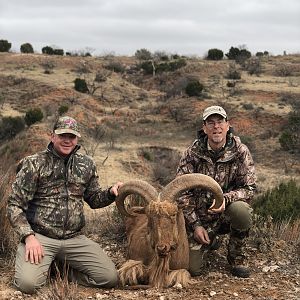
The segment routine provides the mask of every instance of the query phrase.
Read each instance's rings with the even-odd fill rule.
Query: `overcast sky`
[[[117,55],[133,55],[137,49],[145,48],[151,51],[163,51],[185,55],[191,55],[204,56],[210,48],[218,48],[227,53],[230,47],[246,45],[248,50],[254,54],[258,51],[268,51],[272,54],[293,53],[300,53],[300,0],[149,0],[0,0],[0,39],[5,39],[12,43],[12,49],[18,52],[22,43],[28,42],[32,44],[36,52],[41,52],[41,48],[47,45],[60,47],[66,51],[82,50],[88,47],[94,49],[93,54],[104,54],[113,53]]]

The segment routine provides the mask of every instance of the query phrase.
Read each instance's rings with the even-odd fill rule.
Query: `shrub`
[[[224,76],[228,79],[236,80],[241,79],[241,74],[237,69],[235,64],[230,64],[229,67],[227,74]]]
[[[210,60],[222,60],[224,55],[223,51],[215,48],[214,49],[210,49],[208,52],[207,59]]]
[[[62,49],[53,49],[53,53],[54,55],[58,55],[63,56],[64,54],[64,50]]]
[[[67,112],[69,109],[70,108],[66,105],[61,105],[58,109],[58,113],[60,116]]]
[[[53,55],[54,53],[54,49],[53,48],[49,46],[46,46],[42,48],[42,53],[44,54]]]
[[[265,55],[264,54],[263,52],[257,52],[256,55],[257,57],[261,57]]]
[[[0,140],[8,140],[14,137],[15,136],[25,128],[25,123],[23,118],[21,117],[3,117],[0,122]]]
[[[9,52],[9,51],[11,47],[11,43],[10,43],[6,40],[0,40],[0,52]]]
[[[256,199],[253,204],[254,210],[259,214],[263,216],[272,216],[275,221],[288,220],[295,220],[300,217],[300,187],[295,184],[297,183],[293,180],[283,183],[276,187],[271,190],[269,190],[264,194]]]
[[[279,138],[279,142],[283,150],[288,151],[290,151],[299,154],[300,152],[300,134],[299,136],[300,128],[300,110],[298,109],[294,109],[296,110],[290,112],[289,114],[287,123],[284,130]]]
[[[224,54],[226,55],[228,59],[233,60],[235,60],[240,53],[240,49],[235,47],[231,47],[228,53]]]
[[[192,81],[188,83],[185,89],[185,93],[186,92],[188,96],[192,97],[193,96],[200,96],[204,87],[198,80],[196,81]]]
[[[152,55],[150,51],[144,48],[141,49],[136,51],[135,53],[135,57],[140,60],[148,60],[152,59]]]
[[[261,74],[262,72],[261,60],[258,57],[254,57],[248,60],[247,61],[245,65],[245,69],[247,70],[248,74],[253,75],[257,75],[257,76]]]
[[[21,53],[34,53],[34,50],[31,44],[29,43],[25,43],[21,45],[20,48]]]
[[[25,122],[27,126],[31,126],[33,124],[42,120],[43,118],[43,113],[40,108],[33,108],[28,110],[25,115]]]
[[[164,61],[168,61],[169,59],[169,55],[164,51],[155,51],[154,55],[153,56],[159,60]]]
[[[88,93],[89,91],[87,84],[85,80],[86,79],[76,78],[74,81],[74,89],[79,92],[84,93]]]
[[[50,74],[52,73],[55,66],[55,65],[54,61],[50,60],[49,61],[48,59],[44,61],[40,64],[43,69],[44,69],[44,73],[46,74]]]
[[[245,110],[253,110],[254,109],[254,105],[251,103],[243,103],[242,106]]]
[[[187,64],[185,59],[183,58],[182,58],[169,62],[169,71],[174,71],[183,67]]]
[[[291,76],[292,74],[292,67],[289,65],[283,64],[281,64],[277,66],[276,67],[274,71],[274,75],[277,76],[284,77]]]
[[[124,65],[117,61],[111,61],[103,67],[106,69],[117,73],[123,73],[125,72],[125,68]]]
[[[246,49],[242,49],[234,47],[231,47],[228,53],[224,55],[226,55],[230,60],[235,60],[237,63],[242,64],[246,61],[245,60],[251,57],[251,52],[250,52]]]
[[[146,74],[153,74],[153,65],[151,61],[146,61],[142,62],[139,66],[144,72]]]

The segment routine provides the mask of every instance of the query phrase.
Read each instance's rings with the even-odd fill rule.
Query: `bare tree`
[[[95,77],[91,78],[90,76],[85,76],[85,80],[87,84],[89,92],[92,96],[98,89],[101,89],[101,98],[103,97],[104,89],[103,83],[107,81],[108,77],[110,76],[112,72],[104,69],[99,69],[96,74]]]
[[[91,142],[87,142],[87,140],[84,140],[82,146],[87,155],[94,156],[96,152],[106,133],[106,128],[102,125],[97,125],[93,127],[88,129],[88,131],[90,134],[92,140]]]

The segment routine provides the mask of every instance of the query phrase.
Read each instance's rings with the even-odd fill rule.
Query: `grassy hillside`
[[[26,128],[12,139],[0,141],[0,150],[0,187],[0,217],[2,221],[0,231],[0,242],[5,258],[0,255],[0,270],[3,275],[0,281],[0,299],[24,298],[12,289],[13,259],[8,260],[3,236],[15,242],[9,232],[9,226],[5,222],[5,201],[7,197],[15,163],[23,157],[45,148],[49,140],[52,127],[60,109],[64,107],[68,109],[67,114],[76,118],[81,123],[81,151],[93,156],[97,163],[102,187],[106,187],[118,180],[126,181],[132,178],[142,178],[158,186],[163,185],[173,179],[180,154],[196,138],[196,131],[200,128],[202,111],[206,106],[220,104],[227,110],[230,122],[235,131],[250,148],[255,160],[260,193],[292,178],[300,184],[300,157],[282,150],[278,139],[286,126],[292,105],[300,102],[300,56],[262,57],[258,75],[250,75],[250,66],[233,65],[233,61],[210,61],[186,57],[186,65],[175,71],[158,73],[154,76],[144,74],[134,57],[68,57],[27,54],[0,53],[0,118],[23,116],[29,109],[40,108],[44,115],[42,121]],[[68,291],[69,299],[162,299],[207,299],[216,292],[219,300],[232,299],[238,297],[245,299],[299,299],[299,246],[294,245],[299,241],[299,222],[292,225],[284,223],[275,225],[267,222],[255,226],[248,252],[253,273],[249,280],[238,280],[228,275],[225,249],[212,254],[208,274],[198,278],[196,285],[189,289],[175,288],[162,291],[152,290],[131,291],[119,289],[105,291],[83,288],[73,290],[69,287],[61,286],[60,291]],[[87,235],[101,244],[117,264],[124,261],[124,239],[111,211],[89,212]],[[198,80],[204,87],[200,96],[188,97],[184,88],[189,80]],[[85,79],[93,93],[80,93],[74,90],[74,78]],[[241,78],[236,80],[227,78],[232,69],[240,74]],[[31,299],[47,299],[39,295]]]
[[[281,150],[278,142],[278,138],[287,120],[287,115],[291,109],[289,100],[300,101],[300,56],[263,57],[261,63],[261,72],[258,76],[252,75],[239,65],[233,67],[242,75],[240,80],[227,79],[232,61],[210,61],[199,59],[186,59],[187,65],[173,72],[164,72],[155,75],[144,75],[142,70],[137,67],[139,62],[131,57],[72,57],[50,56],[38,54],[22,54],[0,53],[0,100],[0,116],[23,116],[28,109],[39,107],[44,113],[44,119],[15,138],[20,152],[12,161],[46,146],[46,142],[41,142],[28,146],[28,137],[33,141],[39,139],[47,140],[47,134],[50,130],[61,106],[68,106],[68,114],[78,119],[82,126],[84,150],[94,156],[99,166],[103,184],[108,185],[119,179],[124,180],[130,177],[144,177],[148,180],[153,179],[152,169],[147,159],[140,155],[145,147],[160,147],[173,149],[181,153],[185,147],[193,141],[197,128],[201,126],[201,113],[207,105],[222,104],[228,112],[230,121],[236,132],[250,148],[255,159],[259,181],[260,190],[273,186],[290,177],[299,177],[300,167],[297,158]],[[197,79],[205,86],[201,97],[188,97],[182,87],[189,78]],[[74,90],[74,81],[76,77],[85,78],[88,83],[98,85],[93,95],[80,93]],[[15,141],[2,144],[0,151],[13,147]],[[114,66],[121,66],[123,72],[114,72],[106,69]],[[106,132],[100,139],[94,131],[98,129]],[[100,74],[104,80],[94,83],[95,74]],[[6,166],[2,166],[2,172],[5,173]]]

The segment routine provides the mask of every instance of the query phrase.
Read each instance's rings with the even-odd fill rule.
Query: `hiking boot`
[[[246,278],[250,277],[251,272],[250,272],[249,268],[248,268],[244,266],[239,265],[237,266],[231,266],[231,267],[230,271],[232,275],[238,277],[242,278]]]
[[[232,275],[238,277],[243,278],[247,278],[249,277],[251,273],[249,267],[245,265],[244,258],[245,257],[237,257],[233,259],[229,254],[227,257],[227,259],[230,265],[230,271]]]
[[[230,265],[230,271],[233,276],[244,278],[248,278],[250,275],[250,270],[246,264],[245,263],[246,257],[244,253],[245,243],[245,239],[248,235],[248,232],[243,232],[232,229],[231,229],[229,242],[228,245],[228,252],[227,259]]]

